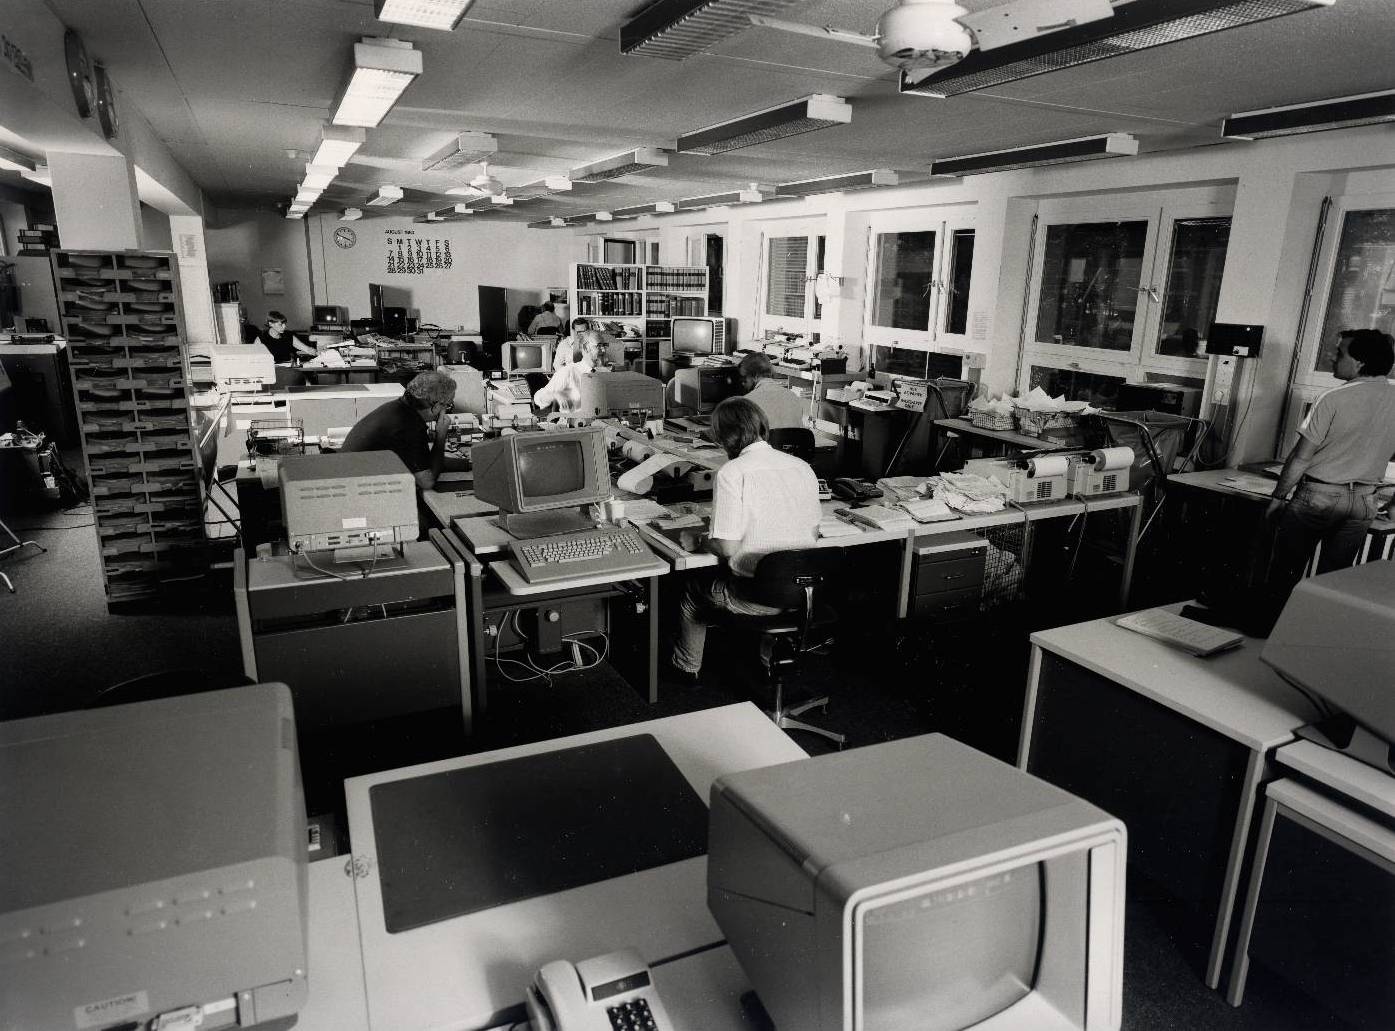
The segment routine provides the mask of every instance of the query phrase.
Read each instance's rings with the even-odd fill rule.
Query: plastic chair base
[[[826,729],[809,724],[794,718],[813,708],[819,708],[826,711],[829,700],[826,696],[811,700],[791,709],[778,709],[768,714],[777,727],[781,729],[809,732],[823,737],[835,743],[841,750],[846,741],[846,736]]]

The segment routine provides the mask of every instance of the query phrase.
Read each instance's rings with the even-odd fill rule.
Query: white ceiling
[[[125,101],[136,104],[199,185],[221,206],[268,205],[289,199],[310,157],[357,38],[390,34],[413,42],[423,52],[425,71],[321,200],[326,207],[360,203],[385,183],[408,188],[408,202],[381,213],[418,211],[456,201],[443,190],[470,178],[462,173],[422,174],[419,161],[465,129],[498,133],[501,151],[490,170],[510,186],[637,146],[670,144],[678,134],[817,92],[846,96],[853,104],[853,123],[716,157],[674,156],[668,169],[514,206],[486,217],[529,219],[708,193],[750,182],[775,183],[878,166],[923,173],[930,159],[1113,131],[1137,133],[1145,152],[1214,143],[1228,113],[1391,88],[1395,0],[1339,0],[1332,6],[946,100],[897,95],[894,73],[863,48],[753,27],[682,63],[619,55],[618,29],[646,0],[477,0],[453,34],[378,23],[368,0],[48,0],[59,16],[83,35],[89,53],[106,64]],[[787,17],[870,32],[890,0],[809,0]],[[969,8],[992,6],[991,0],[960,0]]]

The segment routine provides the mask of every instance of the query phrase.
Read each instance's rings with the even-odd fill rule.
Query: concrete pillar
[[[48,151],[47,157],[52,177],[52,193],[59,234],[63,247],[69,249],[114,250],[141,249],[141,214],[133,164],[122,154],[100,155]]]
[[[199,216],[170,215],[169,219],[173,245],[179,269],[187,339],[190,344],[217,343],[216,327],[205,243],[203,218]]]

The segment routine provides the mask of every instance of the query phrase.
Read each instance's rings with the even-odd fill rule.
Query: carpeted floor
[[[236,672],[241,666],[228,574],[213,574],[206,583],[149,605],[108,612],[103,597],[90,511],[8,518],[11,526],[49,549],[45,554],[29,548],[0,562],[17,587],[13,595],[0,588],[0,720],[82,707],[109,685],[156,670],[183,669]],[[897,647],[875,646],[866,639],[841,641],[834,655],[810,673],[804,688],[828,692],[833,699],[826,712],[810,711],[805,718],[847,734],[849,748],[939,730],[1006,760],[1015,752],[1026,667],[1028,621],[1019,613],[975,630],[921,635]],[[696,689],[665,685],[658,705],[651,707],[608,668],[556,678],[552,685],[494,685],[488,717],[473,738],[466,740],[453,712],[427,713],[301,741],[309,811],[343,813],[342,780],[348,776],[720,705],[750,697],[754,686],[739,671],[739,652],[718,646]],[[1202,983],[1196,951],[1187,949],[1174,926],[1176,912],[1154,899],[1132,899],[1126,920],[1125,1028],[1134,1031],[1229,1029],[1237,1031],[1307,1031],[1348,1028],[1295,989],[1255,967],[1243,1007],[1235,1009]],[[1094,614],[1067,598],[1052,609],[1057,624]],[[821,739],[798,733],[798,742],[814,755],[833,747]]]

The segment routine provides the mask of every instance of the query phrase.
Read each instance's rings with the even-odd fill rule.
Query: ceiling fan
[[[873,34],[869,35],[830,26],[817,26],[749,14],[750,23],[776,30],[836,40],[877,50],[878,56],[884,63],[902,70],[923,72],[945,68],[967,57],[973,50],[989,50],[1113,16],[1114,3],[1126,0],[1015,0],[971,12],[953,0],[902,0],[882,14]]]
[[[489,173],[487,160],[483,160],[478,163],[479,172],[466,185],[449,188],[446,193],[450,195],[458,195],[473,198],[502,195],[506,191],[503,183]]]

